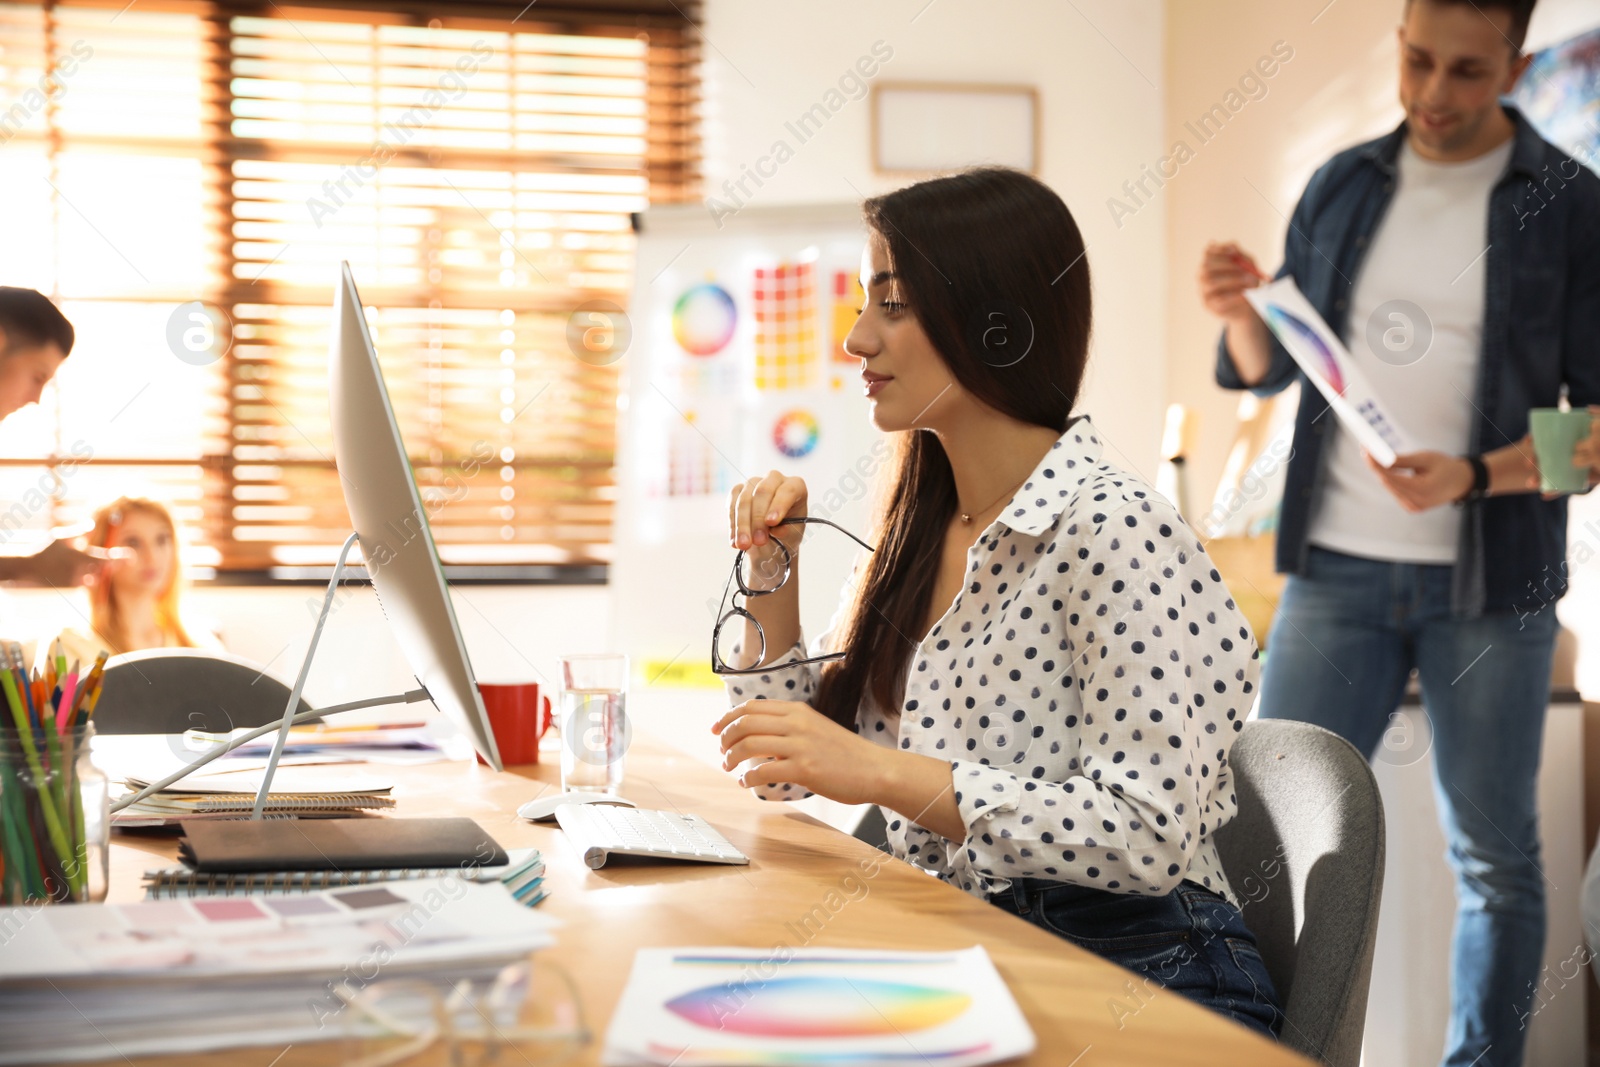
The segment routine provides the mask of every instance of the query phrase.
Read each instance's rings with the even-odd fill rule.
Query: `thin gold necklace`
[[[1026,474],[1022,480],[993,500],[984,509],[980,509],[975,513],[980,514],[1011,495],[1028,480]],[[972,513],[962,511],[959,516],[962,525],[970,525]]]

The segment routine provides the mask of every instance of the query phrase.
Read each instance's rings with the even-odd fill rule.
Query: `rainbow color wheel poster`
[[[1033,1051],[1036,1039],[982,946],[945,953],[799,949],[781,945],[771,949],[640,949],[606,1037],[602,1064],[701,1067],[744,1065],[783,1067],[856,1064],[927,1064],[939,1067],[969,1067],[1002,1062]]]
[[[666,1003],[667,1010],[688,1021],[707,1028],[768,1037],[842,1037],[887,1036],[897,1032],[919,1031],[951,1021],[971,1007],[971,997],[964,993],[918,985],[822,975],[773,979],[748,992],[736,983],[721,983],[691,991]]]

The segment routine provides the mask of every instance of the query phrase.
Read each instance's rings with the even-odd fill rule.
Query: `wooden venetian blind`
[[[52,91],[11,125],[0,110],[0,191],[23,231],[0,247],[0,284],[31,285],[55,296],[78,328],[81,340],[44,404],[0,425],[0,500],[12,501],[43,477],[53,488],[45,523],[71,523],[103,501],[130,490],[163,497],[189,523],[193,559],[225,572],[329,564],[349,526],[331,454],[326,385],[329,305],[340,259],[353,270],[443,561],[463,567],[592,566],[610,560],[618,366],[580,362],[567,346],[568,315],[591,300],[625,304],[634,262],[629,213],[693,195],[697,168],[694,6],[569,2],[562,10],[518,4],[141,3],[0,4],[0,101],[21,100],[42,77]],[[168,338],[175,309],[197,299],[221,308],[232,324],[232,348],[204,367],[179,359]]]

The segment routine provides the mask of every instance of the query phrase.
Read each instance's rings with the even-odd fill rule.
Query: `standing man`
[[[1312,176],[1290,222],[1283,267],[1345,343],[1389,411],[1422,448],[1384,471],[1367,457],[1310,385],[1303,385],[1279,526],[1276,567],[1290,575],[1270,637],[1261,696],[1261,715],[1317,722],[1372,755],[1415,667],[1432,727],[1436,789],[1459,896],[1450,973],[1451,1012],[1444,1063],[1456,1067],[1521,1064],[1527,1012],[1545,941],[1545,901],[1535,791],[1556,624],[1552,601],[1565,591],[1565,499],[1542,500],[1527,435],[1530,407],[1554,406],[1565,388],[1574,407],[1600,402],[1600,180],[1540,137],[1516,110],[1500,103],[1530,62],[1521,48],[1535,0],[1406,0],[1399,35],[1402,125],[1387,136],[1338,154]],[[1208,246],[1199,275],[1204,303],[1226,323],[1215,374],[1223,387],[1274,394],[1300,375],[1241,294],[1257,283],[1255,263],[1233,244]]]
[[[46,296],[32,289],[0,286],[0,421],[39,400],[43,390],[69,354],[76,338],[72,325]],[[60,541],[53,541],[40,552],[27,557],[0,555],[0,582],[19,581],[62,587],[82,585],[97,573],[103,562]]]

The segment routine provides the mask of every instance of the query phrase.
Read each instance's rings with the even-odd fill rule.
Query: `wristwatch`
[[[1461,505],[1483,499],[1489,495],[1489,470],[1480,455],[1467,455],[1462,457],[1471,465],[1473,473],[1473,483],[1470,489],[1455,501],[1456,505]]]

